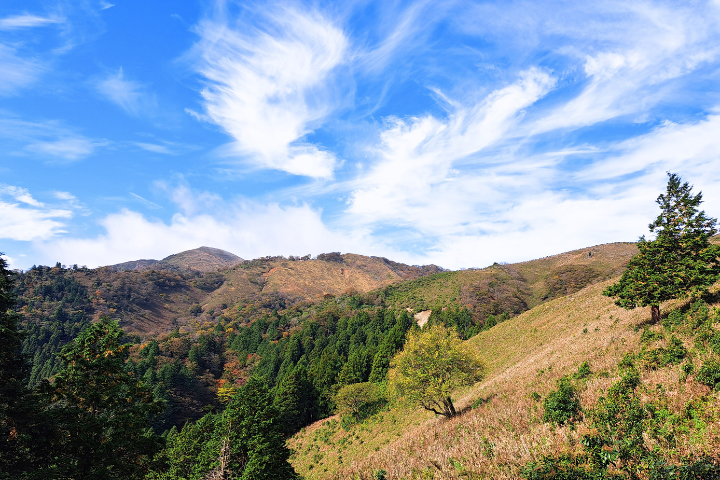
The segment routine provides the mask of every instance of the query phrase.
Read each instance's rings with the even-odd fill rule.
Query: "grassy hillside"
[[[451,305],[464,306],[471,310],[476,320],[483,321],[489,315],[498,315],[503,313],[518,314],[548,300],[573,293],[587,286],[619,275],[629,260],[637,251],[634,243],[613,243],[586,248],[517,264],[495,264],[487,268],[445,272],[391,286],[383,292],[385,302],[396,307],[411,308],[416,311],[441,308]]]
[[[666,345],[669,334],[660,326],[652,326],[644,336],[642,327],[649,319],[648,309],[622,310],[600,292],[611,282],[606,281],[586,288],[574,294],[550,301],[475,336],[467,341],[482,354],[489,368],[485,381],[457,393],[459,407],[466,410],[461,416],[448,420],[437,418],[417,408],[397,407],[381,412],[360,424],[343,429],[337,416],[312,425],[293,437],[288,444],[296,451],[292,460],[297,471],[309,479],[373,478],[373,471],[384,470],[387,479],[474,478],[519,479],[522,466],[546,456],[576,450],[579,437],[587,428],[554,427],[542,421],[543,403],[536,399],[546,397],[560,376],[575,373],[582,362],[589,361],[593,374],[588,378],[578,382],[583,406],[590,409],[618,378],[617,366],[629,352],[649,351]],[[669,411],[687,430],[675,448],[676,457],[692,452],[696,454],[717,452],[720,445],[720,406],[708,387],[699,383],[691,376],[681,381],[678,366],[657,367],[638,361],[643,383],[649,385],[647,397],[662,397]],[[707,354],[693,336],[677,331],[697,363]],[[663,307],[668,311],[682,307],[682,302],[672,302]],[[693,406],[695,414],[685,421],[682,412]],[[641,344],[641,336],[652,341]]]

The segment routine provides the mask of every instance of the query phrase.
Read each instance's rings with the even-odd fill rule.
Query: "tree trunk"
[[[447,398],[443,401],[445,408],[446,416],[449,417],[453,417],[457,415],[457,413],[450,397],[445,397]]]
[[[653,324],[656,324],[660,322],[661,318],[660,313],[660,309],[659,305],[652,305],[651,308],[651,319]]]

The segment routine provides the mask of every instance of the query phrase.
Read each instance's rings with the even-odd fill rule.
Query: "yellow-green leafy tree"
[[[360,419],[363,408],[379,401],[381,397],[379,388],[376,384],[369,382],[362,382],[343,386],[338,392],[334,399],[340,414],[351,414],[356,420]]]
[[[446,417],[452,417],[458,414],[452,400],[452,394],[455,389],[476,383],[484,378],[484,366],[478,355],[459,338],[456,332],[441,325],[433,325],[422,330],[410,331],[403,350],[395,356],[391,363],[391,368],[388,374],[388,388],[397,395],[418,404],[427,410]]]

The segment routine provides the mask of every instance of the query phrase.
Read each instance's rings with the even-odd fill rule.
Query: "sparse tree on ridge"
[[[637,244],[639,252],[629,263],[627,269],[617,283],[607,288],[602,294],[617,298],[615,304],[627,309],[650,306],[652,321],[656,324],[660,319],[660,304],[667,300],[689,296],[695,297],[704,294],[710,286],[720,278],[720,247],[709,243],[710,237],[717,233],[716,219],[706,216],[705,212],[697,210],[702,201],[702,193],[692,195],[692,187],[687,182],[683,183],[677,174],[668,173],[669,179],[665,193],[658,196],[656,200],[662,211],[654,222],[649,225],[650,232],[657,234],[655,240],[646,240],[643,235]]]
[[[481,380],[484,375],[484,367],[474,351],[470,350],[460,339],[455,331],[440,325],[434,325],[421,330],[409,332],[404,348],[391,362],[391,368],[388,374],[388,387],[398,395],[418,404],[427,410],[446,417],[452,417],[458,414],[451,398],[453,390],[462,386],[470,385]]]

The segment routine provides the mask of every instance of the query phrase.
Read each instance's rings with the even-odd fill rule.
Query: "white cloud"
[[[63,18],[54,16],[48,17],[44,17],[28,14],[11,16],[0,19],[0,30],[10,30],[20,28],[35,27],[64,22]]]
[[[54,209],[47,210],[24,208],[16,204],[0,201],[0,237],[13,240],[28,241],[49,238],[65,232],[65,224],[57,219],[68,219],[72,217],[72,212],[68,210]]]
[[[522,115],[523,110],[544,96],[554,86],[554,79],[541,70],[532,69],[523,73],[516,83],[495,91],[475,105],[457,106],[445,121],[428,116],[407,121],[395,119],[381,135],[381,143],[376,147],[377,161],[368,172],[355,181],[348,211],[352,222],[393,222],[412,226],[426,233],[439,234],[458,227],[468,218],[475,217],[474,211],[478,202],[482,202],[483,193],[489,193],[483,185],[487,183],[487,174],[461,174],[453,169],[453,165],[501,140]],[[501,189],[502,185],[496,184],[494,189]]]
[[[0,238],[23,241],[44,240],[65,232],[63,219],[70,219],[74,215],[71,210],[48,207],[43,203],[36,200],[27,189],[21,187],[6,185],[0,185]],[[22,204],[3,201],[1,196],[9,196]]]
[[[30,58],[22,58],[18,56],[15,48],[0,43],[0,71],[2,71],[2,81],[0,81],[0,94],[5,96],[14,94],[20,89],[28,86],[35,82],[40,75],[45,71],[44,65],[36,59]]]
[[[548,115],[540,117],[532,129],[535,133],[561,128],[574,128],[586,126],[621,116],[632,115],[639,117],[660,102],[666,101],[688,86],[686,75],[716,59],[720,53],[718,29],[720,18],[711,12],[699,11],[688,5],[662,5],[658,3],[636,3],[623,6],[614,5],[613,15],[625,14],[622,27],[616,23],[610,29],[607,20],[602,20],[603,9],[585,12],[591,18],[589,32],[578,32],[576,26],[556,27],[555,34],[563,34],[576,41],[572,48],[564,49],[571,59],[584,60],[583,69],[588,82],[577,96],[559,105]],[[597,28],[604,23],[608,31],[600,36],[588,37],[588,33],[598,35]]]
[[[195,29],[201,38],[195,49],[196,69],[203,76],[206,86],[202,93],[207,117],[222,128],[235,139],[232,149],[233,154],[244,157],[260,167],[283,170],[292,174],[323,178],[331,177],[336,161],[334,155],[302,140],[333,108],[333,94],[328,82],[334,70],[342,62],[347,46],[347,41],[342,31],[320,15],[287,9],[268,15],[268,27],[262,30],[245,25],[233,27],[225,20],[217,21],[205,20]]]
[[[288,255],[315,254],[327,251],[359,251],[376,254],[383,249],[373,247],[367,236],[358,231],[338,233],[327,228],[321,218],[321,212],[305,204],[294,206],[285,206],[277,204],[263,204],[247,200],[241,200],[231,203],[225,203],[224,207],[191,214],[175,214],[168,223],[149,219],[138,213],[126,209],[107,216],[99,222],[106,232],[96,237],[83,239],[64,238],[38,243],[34,246],[42,261],[49,262],[59,258],[64,262],[99,266],[141,258],[161,258],[174,253],[202,246],[210,246],[224,249],[245,258],[283,254]]]
[[[197,150],[200,147],[193,145],[164,141],[160,141],[160,143],[138,142],[131,142],[131,144],[144,150],[154,153],[165,155],[179,155]]]
[[[144,86],[137,82],[125,79],[122,68],[120,68],[116,74],[111,74],[97,82],[96,87],[100,93],[110,101],[118,105],[128,113],[132,115],[138,115],[153,109],[156,104],[155,98],[147,92]]]
[[[134,142],[133,144],[139,147],[144,150],[156,153],[168,155],[173,155],[175,154],[168,146],[164,145],[155,144],[139,142]]]
[[[68,192],[60,191],[56,191],[52,193],[54,197],[60,200],[71,202],[75,202],[77,201],[77,197]]]
[[[109,141],[89,139],[62,125],[55,121],[39,122],[30,122],[13,118],[0,118],[0,136],[23,145],[24,152],[28,152],[40,156],[61,159],[65,161],[74,161],[94,154],[97,148],[109,145]]]
[[[107,143],[97,143],[81,137],[72,137],[70,138],[63,138],[53,141],[42,141],[31,144],[25,147],[28,151],[38,154],[56,157],[70,161],[74,161],[93,154],[97,146],[103,146]]]
[[[34,207],[43,207],[44,204],[34,199],[28,190],[24,188],[15,186],[7,185],[0,184],[0,195],[4,194],[11,196],[16,200]]]
[[[615,154],[580,173],[582,179],[611,179],[639,173],[673,171],[677,170],[695,175],[700,178],[720,180],[720,115],[714,113],[699,121],[683,124],[666,122],[650,133],[617,144],[613,149]]]
[[[194,191],[182,176],[178,176],[173,182],[159,181],[155,182],[155,187],[166,193],[171,201],[178,206],[185,215],[191,216],[203,211],[210,211],[222,209],[222,200],[218,195],[204,191],[202,192]]]

